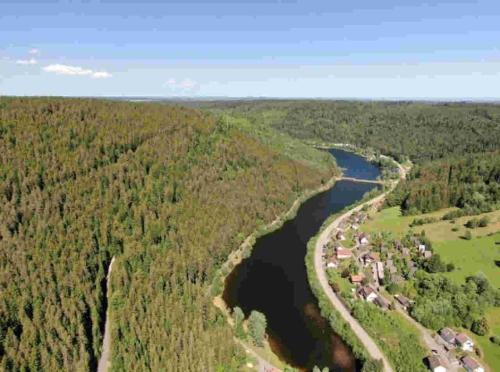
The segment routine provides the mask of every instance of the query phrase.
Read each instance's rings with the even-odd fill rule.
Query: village
[[[368,208],[378,209],[381,205],[380,204],[364,208],[345,217],[338,225],[337,229],[333,231],[327,244],[323,245],[323,259],[332,289],[347,308],[349,301],[365,301],[377,307],[382,311],[397,311],[401,313],[422,332],[429,353],[426,363],[430,370],[435,372],[458,371],[462,367],[469,372],[485,372],[484,367],[474,358],[475,344],[465,333],[457,332],[449,327],[442,328],[437,333],[425,328],[410,316],[412,301],[401,293],[394,293],[390,288],[396,284],[402,284],[413,277],[417,271],[439,257],[433,257],[431,243],[422,235],[414,233],[401,240],[395,239],[389,234],[382,233],[366,234],[359,229],[369,217]]]

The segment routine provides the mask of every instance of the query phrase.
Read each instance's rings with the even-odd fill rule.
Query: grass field
[[[500,308],[491,308],[486,311],[486,315],[488,322],[490,326],[490,334],[485,336],[478,336],[470,332],[467,332],[480,347],[484,355],[483,358],[486,362],[492,371],[500,371],[500,345],[496,345],[491,342],[489,338],[493,335],[496,335],[500,337]]]
[[[458,283],[463,283],[467,276],[479,273],[483,273],[494,287],[500,288],[500,267],[495,263],[500,261],[500,210],[478,216],[457,218],[453,223],[449,221],[441,221],[413,227],[414,232],[425,231],[433,244],[434,251],[440,254],[445,262],[452,262],[455,266],[455,271],[443,274]],[[410,224],[415,218],[434,217],[439,218],[452,209],[446,209],[427,214],[415,216],[402,216],[398,207],[394,207],[372,213],[369,220],[361,227],[361,231],[370,232],[390,231],[397,236],[401,236],[411,229]],[[486,310],[486,315],[490,328],[490,334],[481,337],[468,332],[484,352],[483,360],[489,365],[491,371],[500,371],[500,346],[492,344],[489,339],[493,335],[500,336],[500,308],[491,308]],[[473,238],[469,240],[462,239],[467,229],[464,224],[472,218],[479,218],[485,215],[489,216],[491,223],[486,227],[470,230]],[[457,227],[458,231],[452,230]]]

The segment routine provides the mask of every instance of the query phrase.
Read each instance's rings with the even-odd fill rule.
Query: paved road
[[[341,221],[353,213],[360,211],[366,205],[371,205],[383,201],[387,194],[391,192],[398,184],[399,180],[392,183],[388,191],[346,212],[334,220],[320,235],[316,243],[314,255],[314,261],[315,271],[320,284],[324,292],[327,296],[332,304],[350,326],[353,331],[361,342],[371,357],[376,360],[382,360],[385,372],[394,372],[386,357],[372,338],[352,315],[329,285],[325,270],[325,266],[323,260],[323,248],[328,242],[333,233],[338,227]],[[404,167],[397,163],[400,170],[400,179],[405,179],[407,171]]]
[[[240,340],[236,338],[235,337],[235,341],[241,345],[247,354],[249,354],[253,356],[257,361],[257,366],[254,366],[258,372],[281,372],[282,370],[276,367],[266,360],[258,355],[255,351],[248,347],[245,343]]]
[[[316,243],[314,255],[314,259],[315,271],[320,284],[324,292],[327,296],[332,304],[350,326],[353,331],[361,342],[371,357],[376,360],[382,360],[384,367],[384,371],[389,372],[393,372],[393,369],[385,356],[373,340],[345,306],[334,292],[328,282],[323,261],[323,248],[328,242],[330,237],[341,221],[352,213],[361,210],[364,205],[376,203],[382,201],[388,192],[386,192],[365,203],[358,206],[343,214],[332,222],[320,235]]]
[[[97,372],[106,372],[108,368],[109,362],[108,364],[111,343],[109,313],[108,315],[109,307],[109,302],[108,304],[108,308],[106,313],[105,330],[103,342],[102,352],[99,361],[98,365]],[[110,285],[110,277],[113,265],[115,258],[113,257],[111,261],[108,269],[107,278],[107,287],[106,285],[107,291],[106,296],[108,296]]]

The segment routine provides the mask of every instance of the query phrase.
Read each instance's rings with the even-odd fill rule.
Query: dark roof
[[[428,358],[429,365],[431,369],[437,368],[437,367],[441,366],[445,367],[446,366],[443,361],[439,356],[434,355],[429,357]]]
[[[411,303],[409,299],[402,295],[396,295],[395,297],[399,303],[403,304],[402,305],[407,307],[411,305]]]
[[[462,360],[463,364],[468,367],[468,368],[473,370],[479,367],[480,367],[480,365],[476,360],[469,356],[466,356],[462,358]]]
[[[457,335],[456,334],[455,340],[461,344],[463,344],[470,340],[470,339],[466,334],[462,333],[461,333]]]
[[[456,336],[455,332],[449,328],[446,327],[446,328],[441,329],[439,332],[440,336],[446,341],[451,343],[452,342],[453,342]]]

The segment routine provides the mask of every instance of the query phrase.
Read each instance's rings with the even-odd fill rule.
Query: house
[[[455,336],[455,343],[463,350],[472,352],[474,349],[474,344],[472,340],[465,334],[461,333]]]
[[[358,230],[359,229],[359,225],[357,224],[352,224],[351,227],[353,230]]]
[[[336,257],[331,257],[327,262],[326,267],[329,268],[338,268],[338,261],[334,258]]]
[[[398,301],[405,311],[406,311],[410,308],[411,304],[411,301],[407,298],[404,296],[399,294],[394,296],[396,299]]]
[[[397,268],[395,267],[392,259],[388,259],[386,262],[387,268],[388,268],[390,273],[393,274],[397,272]]]
[[[361,233],[358,237],[358,241],[360,245],[365,245],[369,243],[367,236],[365,233]]]
[[[393,275],[391,279],[393,280],[391,281],[397,284],[404,282],[405,280],[401,275],[395,274],[397,275]]]
[[[430,370],[434,372],[446,372],[447,370],[446,365],[440,356],[434,355],[427,358]]]
[[[351,275],[350,279],[353,284],[359,284],[363,281],[364,277],[364,275],[360,274],[356,275]]]
[[[377,252],[371,252],[366,254],[362,257],[364,264],[365,266],[374,262],[380,261],[380,254]]]
[[[382,262],[376,262],[375,264],[377,269],[377,273],[379,281],[380,281],[384,279],[384,267]]]
[[[339,247],[336,249],[337,257],[339,260],[344,259],[348,259],[352,257],[352,251],[348,249],[340,247]]]
[[[346,240],[346,238],[342,230],[338,230],[336,234],[336,238],[337,240],[342,241]]]
[[[406,257],[410,255],[410,250],[408,248],[404,248],[404,246],[401,250],[402,252],[402,256],[405,256]]]
[[[428,259],[432,257],[432,252],[430,251],[424,251],[423,253],[422,251],[422,256],[426,259]]]
[[[426,251],[426,245],[424,244],[418,244],[418,247],[417,245],[419,253],[422,253]]]
[[[363,286],[365,287],[361,287],[358,293],[360,296],[368,302],[373,302],[378,296],[376,292],[370,287],[368,286]]]
[[[373,302],[383,310],[387,310],[389,307],[389,303],[386,299],[381,296],[377,296],[374,300]]]
[[[401,250],[402,248],[402,246],[401,241],[397,240],[395,242],[394,240],[394,245],[397,250]]]
[[[466,356],[461,359],[463,366],[467,372],[484,372],[484,368],[473,358],[469,356]]]
[[[443,328],[439,331],[439,333],[440,337],[446,342],[450,344],[454,344],[455,342],[456,333],[451,329],[447,327]]]

